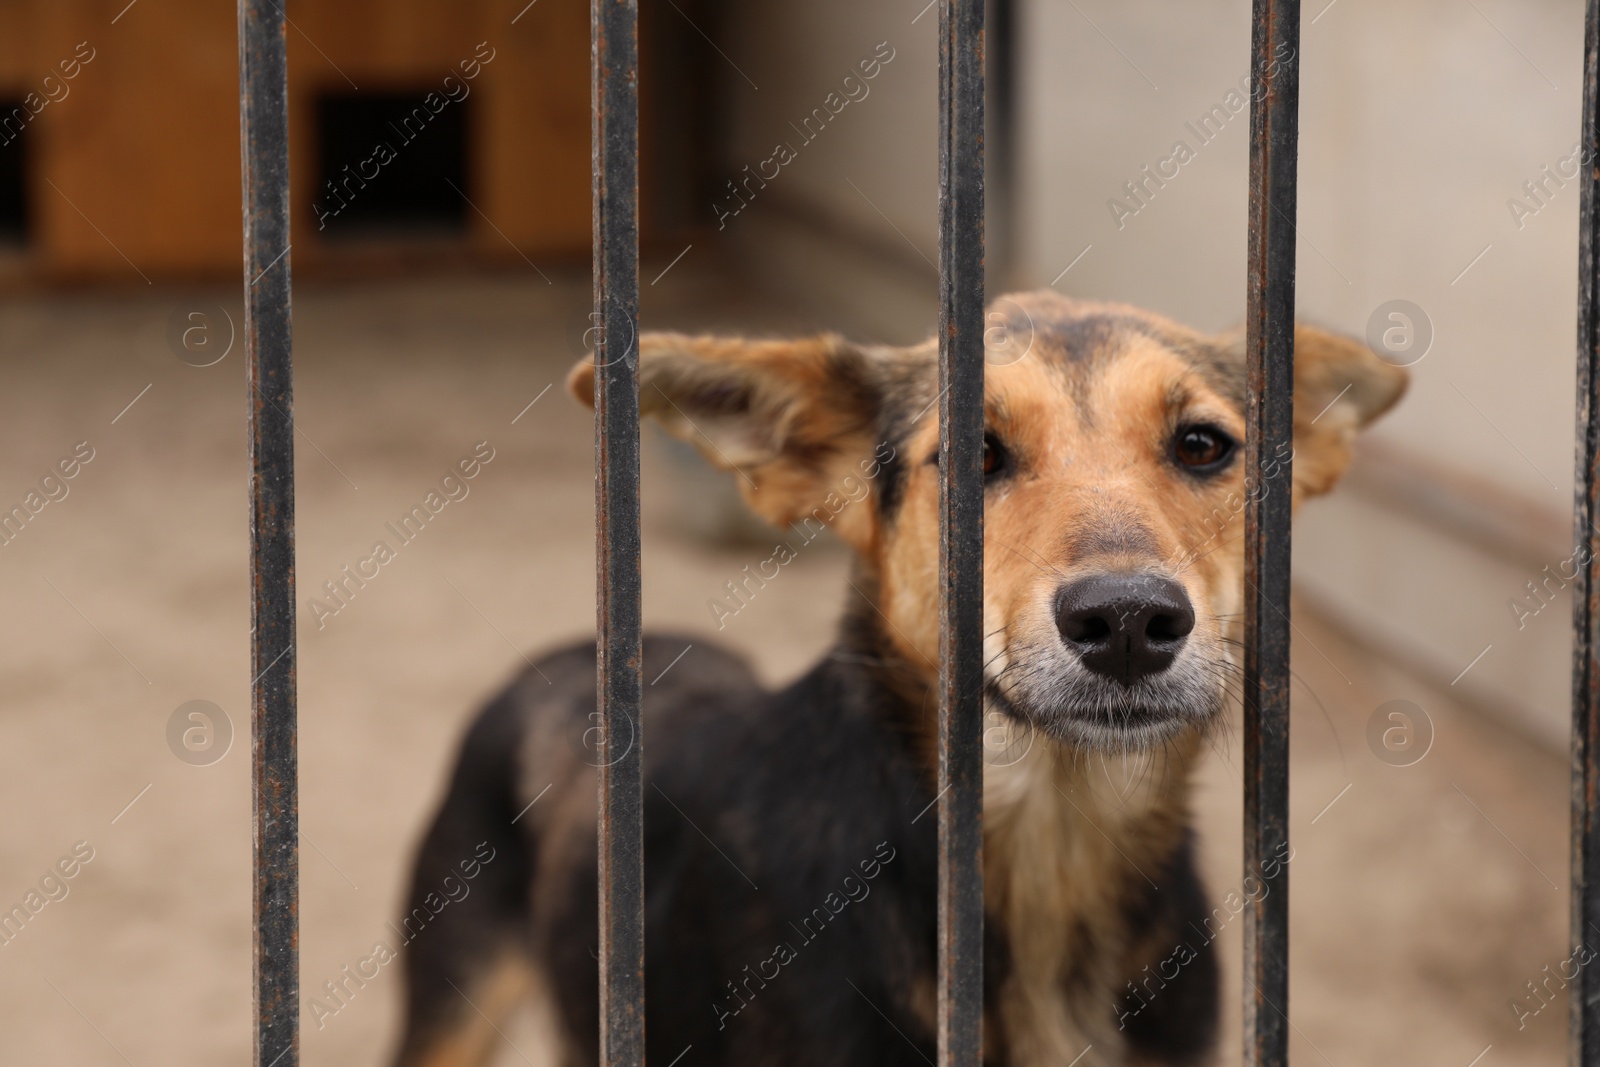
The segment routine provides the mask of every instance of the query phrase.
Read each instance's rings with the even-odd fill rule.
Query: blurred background
[[[1295,533],[1292,1002],[1298,1063],[1559,1064],[1565,1037],[1567,762],[1573,395],[1582,7],[1578,0],[1311,0],[1303,13],[1298,301],[1303,317],[1359,337],[1410,328],[1411,395],[1367,439],[1341,491],[1306,508]],[[74,869],[0,936],[0,1063],[209,1065],[248,1057],[250,1002],[249,684],[236,27],[233,5],[186,0],[0,0],[0,513],[0,814],[0,910],[23,904],[52,870]],[[297,440],[304,1062],[379,1065],[392,1049],[400,985],[397,965],[340,1000],[322,987],[388,935],[416,839],[439,796],[457,736],[475,707],[529,657],[593,630],[591,420],[559,387],[589,324],[588,5],[580,0],[288,0]],[[936,10],[924,1],[649,0],[641,5],[644,327],[777,333],[831,329],[876,342],[920,340],[936,322]],[[1249,5],[1242,0],[993,0],[990,14],[989,291],[1032,287],[1140,304],[1207,331],[1238,324],[1244,311]],[[646,622],[743,649],[774,684],[797,674],[828,645],[845,592],[843,549],[813,549],[718,634],[706,601],[771,547],[719,477],[647,434],[644,562]],[[1240,882],[1238,731],[1204,769],[1197,802],[1208,884],[1219,899]],[[492,455],[475,479],[353,596],[325,592],[474,450]],[[1227,929],[1224,1062],[1237,1061],[1238,934]],[[512,1029],[501,1062],[525,1062]]]

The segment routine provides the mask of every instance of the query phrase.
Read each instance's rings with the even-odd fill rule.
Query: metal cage
[[[252,579],[252,756],[254,765],[254,1061],[257,1067],[294,1067],[299,1062],[298,825],[286,12],[275,0],[238,0]],[[645,1061],[638,368],[638,0],[592,0],[593,212],[598,688],[603,740],[622,735],[635,741],[616,759],[600,759],[599,811],[601,1061],[606,1067],[636,1067]],[[983,891],[981,798],[983,498],[984,56],[983,0],[940,0],[940,562],[938,1012],[939,1067],[976,1067],[981,1058]],[[1258,877],[1262,860],[1288,841],[1290,464],[1268,462],[1293,440],[1299,0],[1254,0],[1247,286],[1246,597],[1244,672],[1244,867]],[[1590,0],[1585,29],[1575,539],[1590,549],[1575,600],[1571,938],[1600,930],[1600,0]],[[1245,1063],[1285,1065],[1288,1057],[1288,866],[1245,911]],[[1571,1063],[1600,1066],[1600,970],[1586,969],[1572,984]]]

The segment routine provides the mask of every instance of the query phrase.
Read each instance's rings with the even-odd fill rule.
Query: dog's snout
[[[1061,589],[1057,602],[1057,623],[1064,642],[1077,653],[1084,667],[1126,685],[1168,668],[1196,624],[1193,608],[1184,587],[1175,581],[1155,575],[1100,574],[1080,579]]]

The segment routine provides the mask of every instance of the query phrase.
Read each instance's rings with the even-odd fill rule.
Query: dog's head
[[[1000,298],[989,308],[985,381],[985,678],[991,706],[1068,744],[1121,749],[1152,745],[1212,719],[1222,706],[1242,611],[1244,511],[1248,493],[1286,492],[1287,449],[1247,472],[1243,452],[1246,369],[1241,336],[1208,337],[1132,307],[1076,301],[1047,292]],[[640,344],[641,409],[735,475],[750,506],[779,527],[831,528],[859,552],[873,576],[884,638],[930,679],[939,653],[937,349],[934,341],[910,348],[854,345],[831,335],[787,342],[645,333]],[[1292,489],[1294,504],[1331,488],[1349,462],[1354,434],[1397,401],[1407,377],[1357,342],[1304,326],[1297,329]],[[594,368],[582,363],[568,377],[574,395],[591,402]]]

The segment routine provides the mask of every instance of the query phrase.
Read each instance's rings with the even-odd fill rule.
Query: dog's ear
[[[869,507],[845,507],[842,502],[860,501],[893,453],[893,447],[876,436],[881,399],[894,367],[905,362],[899,350],[857,347],[831,334],[796,340],[764,340],[645,332],[640,343],[640,414],[652,416],[671,434],[695,445],[712,464],[732,472],[747,502],[761,517],[783,528],[826,506],[832,527],[854,545],[866,546],[874,527]],[[580,401],[592,407],[595,367],[588,360],[575,366],[567,378],[568,389]]]
[[[1294,458],[1293,469],[1296,499],[1330,491],[1350,463],[1355,435],[1397,403],[1407,388],[1408,372],[1378,358],[1363,342],[1307,325],[1297,325],[1295,332]]]

